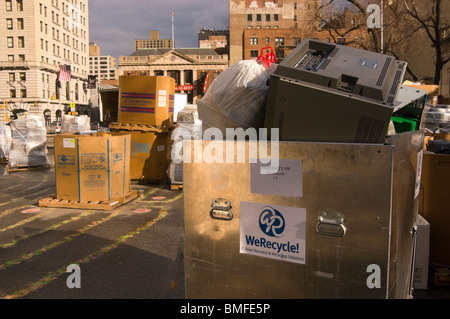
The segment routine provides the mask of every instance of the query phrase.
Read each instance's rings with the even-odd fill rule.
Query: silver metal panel
[[[415,212],[393,202],[401,193],[393,192],[395,146],[375,144],[332,144],[289,142],[279,142],[280,159],[299,159],[302,163],[301,177],[303,185],[302,196],[283,196],[256,194],[251,191],[250,163],[183,163],[185,213],[185,261],[186,298],[386,298],[390,297],[407,298],[411,292],[408,274],[411,268],[410,257],[412,252],[411,229]],[[305,263],[301,264],[240,253],[240,216],[245,213],[240,210],[241,202],[261,203],[306,209],[306,244]],[[334,211],[344,214],[345,236],[332,236],[317,232],[319,218],[324,211]],[[366,282],[371,273],[367,271],[369,265],[378,265],[380,269],[380,288],[369,288]],[[407,221],[405,225],[401,216],[392,216],[396,210],[408,212]],[[410,174],[414,167],[410,167],[403,185],[409,185],[408,180],[415,179],[415,174]],[[225,199],[230,207],[223,201],[211,208],[213,199]],[[247,151],[250,142],[234,142],[236,146],[245,146]],[[203,147],[217,142],[200,141]],[[393,227],[394,223],[403,233],[399,235]],[[399,257],[398,249],[406,247],[404,253]],[[225,149],[224,144],[214,144]],[[401,241],[407,237],[406,243]]]

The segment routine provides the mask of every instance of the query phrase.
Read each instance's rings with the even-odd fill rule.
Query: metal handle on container
[[[316,232],[320,234],[325,235],[339,237],[343,237],[346,233],[347,229],[344,224],[345,219],[343,214],[332,210],[328,210],[320,213],[318,219],[318,223],[316,227]]]
[[[211,206],[212,208],[210,212],[210,216],[212,219],[225,220],[229,221],[233,219],[233,215],[231,209],[231,202],[228,200],[222,198],[218,198],[213,200]]]

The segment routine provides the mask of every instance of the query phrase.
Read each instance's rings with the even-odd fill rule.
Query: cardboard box
[[[164,122],[173,121],[175,87],[175,81],[172,77],[156,76],[120,76],[118,121],[122,123],[137,124],[141,124],[151,126],[160,125]]]
[[[418,215],[417,224],[416,244],[416,248],[414,268],[414,289],[428,289],[428,280],[429,258],[430,236],[430,225],[427,220],[420,215]]]
[[[127,133],[100,133],[79,135],[71,133],[64,133],[54,137],[57,198],[67,200],[84,202],[89,201],[111,201],[123,197],[131,190],[130,171],[131,134]]]
[[[446,154],[437,154],[429,152],[424,152],[423,159],[422,174],[421,181],[420,202],[419,211],[427,221],[431,224],[430,231],[430,261],[436,263],[450,265],[450,250],[447,245],[450,241],[450,219],[449,200],[450,178],[450,155]]]
[[[167,179],[167,172],[170,162],[170,153],[171,133],[160,133],[140,131],[134,131],[118,130],[123,133],[128,132],[131,134],[131,147],[130,170],[130,176],[132,180],[162,181]]]

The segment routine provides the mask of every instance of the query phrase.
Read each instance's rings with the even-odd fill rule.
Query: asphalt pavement
[[[140,185],[134,182],[131,188],[138,191],[139,197],[111,211],[65,208],[51,208],[39,207],[38,200],[56,194],[56,188],[53,149],[50,145],[48,157],[52,163],[49,169],[17,171],[0,176],[0,299],[22,298],[27,299],[98,299],[184,299],[183,235],[183,191],[170,189],[169,185]],[[72,265],[78,265],[78,269],[72,269]]]
[[[141,185],[133,182],[132,188],[138,191],[139,197],[110,211],[69,208],[51,208],[39,207],[39,199],[55,195],[56,187],[52,141],[50,136],[48,144],[48,157],[51,163],[50,169],[26,170],[3,174],[0,166],[0,299],[181,299],[185,299],[184,274],[184,225],[183,190],[170,190],[169,185]],[[450,287],[435,287],[430,277],[429,289],[414,291],[414,299],[450,299]],[[80,268],[73,269],[73,264]]]

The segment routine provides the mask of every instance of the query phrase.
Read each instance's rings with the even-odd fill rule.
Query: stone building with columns
[[[186,93],[188,97],[188,103],[197,103],[204,93],[205,82],[210,83],[224,70],[228,67],[228,55],[219,55],[214,50],[207,48],[184,48],[179,49],[138,49],[129,56],[120,56],[118,65],[119,69],[119,75],[152,76],[172,76],[175,80],[177,93]]]

